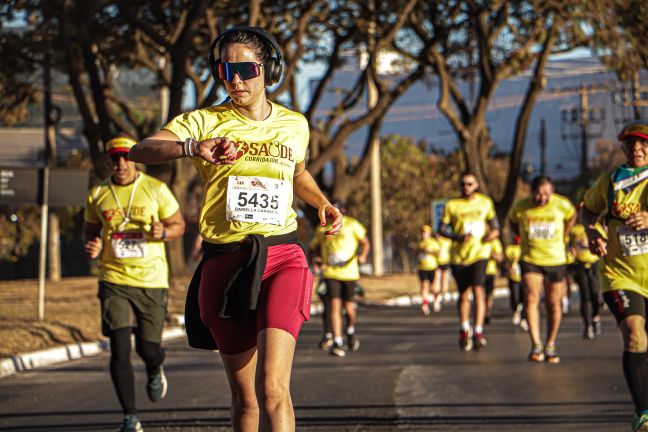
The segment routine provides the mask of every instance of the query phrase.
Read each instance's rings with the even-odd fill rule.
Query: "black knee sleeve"
[[[150,374],[156,373],[163,362],[165,357],[165,353],[160,343],[147,341],[139,337],[136,340],[136,350],[138,354],[142,359],[146,366],[147,373]]]

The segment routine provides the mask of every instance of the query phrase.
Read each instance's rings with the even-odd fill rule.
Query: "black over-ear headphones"
[[[217,49],[220,51],[219,42],[227,35],[237,31],[250,32],[259,36],[271,45],[276,54],[276,57],[269,56],[263,64],[265,85],[268,86],[279,82],[283,69],[282,52],[277,42],[271,35],[261,28],[245,26],[238,26],[226,30],[215,38],[210,47],[209,58],[212,75],[215,81],[220,81],[218,73],[218,66],[220,63],[220,59],[216,59],[214,54]]]

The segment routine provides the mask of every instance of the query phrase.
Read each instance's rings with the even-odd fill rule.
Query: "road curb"
[[[80,343],[72,343],[62,346],[33,352],[16,355],[6,359],[0,360],[0,379],[10,376],[16,373],[44,367],[59,363],[91,356],[99,354],[110,349],[109,342],[106,340]],[[183,327],[177,326],[164,329],[162,337],[163,341],[176,339],[185,335],[185,331]],[[177,316],[174,320],[178,321]]]

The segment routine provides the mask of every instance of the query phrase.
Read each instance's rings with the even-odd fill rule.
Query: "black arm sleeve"
[[[449,238],[454,241],[461,241],[463,240],[463,236],[459,234],[454,233],[451,228],[449,224],[447,224],[441,223],[438,230],[439,234],[445,237]]]

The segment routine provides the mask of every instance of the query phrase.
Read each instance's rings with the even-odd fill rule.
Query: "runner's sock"
[[[483,332],[483,327],[481,326],[475,326],[475,333],[480,334],[484,333]]]
[[[353,335],[355,332],[355,327],[353,326],[349,326],[347,329],[347,334],[349,335]]]
[[[336,336],[335,338],[334,336],[334,341],[337,346],[342,346],[343,344],[343,338],[340,336]]]
[[[463,331],[470,331],[471,326],[469,321],[465,321],[461,323],[461,327]]]
[[[639,352],[641,353],[623,351],[623,367],[625,378],[634,402],[637,413],[648,411],[648,382],[646,372],[646,352]]]

